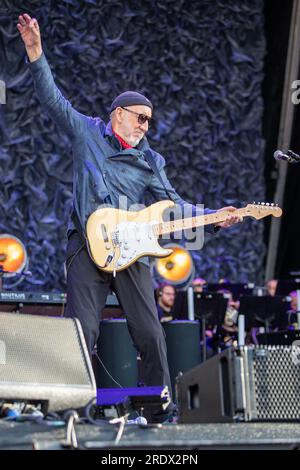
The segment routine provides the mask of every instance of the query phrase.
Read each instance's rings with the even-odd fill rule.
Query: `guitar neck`
[[[197,216],[173,221],[160,223],[154,227],[154,231],[157,236],[172,233],[177,231],[182,230],[213,224],[225,221],[229,215],[242,216],[242,217],[248,215],[246,209],[248,208],[242,208],[232,211],[226,210],[204,215]]]

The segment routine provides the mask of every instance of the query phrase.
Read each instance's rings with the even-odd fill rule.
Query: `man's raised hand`
[[[41,37],[38,23],[36,19],[30,17],[27,13],[19,16],[18,21],[17,27],[20,33],[26,49],[30,62],[32,62],[40,57],[42,53]]]

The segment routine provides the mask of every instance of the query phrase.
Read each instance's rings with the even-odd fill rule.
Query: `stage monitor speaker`
[[[44,411],[58,411],[84,407],[92,398],[96,397],[96,386],[91,364],[80,323],[77,319],[58,318],[33,315],[6,313],[0,312],[0,402],[14,402],[41,403]]]
[[[175,398],[175,386],[177,374],[186,372],[200,363],[200,325],[198,321],[180,320],[174,320],[174,321],[162,323],[166,335],[167,355],[170,373],[173,395]]]
[[[97,344],[97,356],[93,358],[93,364],[98,388],[113,388],[117,386],[116,382],[123,387],[136,387],[138,382],[137,351],[133,345],[130,335],[128,331],[127,322],[125,319],[112,319],[110,320],[104,320],[100,322],[100,332]]]
[[[266,346],[250,347],[246,346],[235,349],[231,348],[213,357],[179,377],[177,385],[180,423],[194,423],[248,421],[300,421],[300,366],[299,347],[289,346]]]

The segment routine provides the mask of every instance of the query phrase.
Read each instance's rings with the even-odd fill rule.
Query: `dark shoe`
[[[170,403],[166,410],[151,410],[151,412],[150,413],[145,410],[144,416],[145,416],[148,422],[148,423],[159,424],[159,423],[164,424],[176,423],[177,421],[177,408],[175,404],[174,403]]]

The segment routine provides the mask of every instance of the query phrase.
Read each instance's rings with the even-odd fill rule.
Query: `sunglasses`
[[[127,111],[133,114],[137,115],[137,119],[139,124],[144,124],[147,120],[148,124],[148,127],[150,127],[153,120],[152,118],[144,114],[141,114],[133,111],[121,106],[122,109]]]

